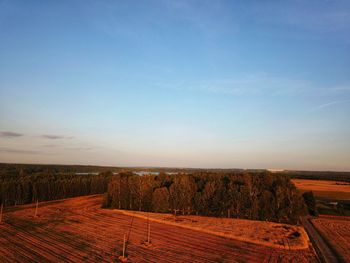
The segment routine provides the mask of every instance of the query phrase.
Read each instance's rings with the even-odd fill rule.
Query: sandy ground
[[[124,233],[128,240],[127,248],[128,262],[230,262],[317,262],[312,249],[293,250],[274,248],[244,242],[194,230],[156,222],[151,222],[151,246],[145,246],[144,242],[147,237],[147,220],[123,214],[112,210],[100,208],[102,196],[87,196],[39,204],[38,217],[34,217],[35,205],[26,205],[18,207],[5,209],[4,223],[0,224],[0,262],[117,262],[122,250]]]
[[[333,181],[319,180],[297,179],[293,179],[291,180],[295,185],[295,186],[303,192],[308,191],[313,191],[316,197],[323,198],[333,199],[346,200],[350,200],[350,183],[344,182]]]
[[[303,227],[299,226],[269,222],[258,221],[228,218],[221,218],[197,216],[192,216],[188,215],[184,216],[176,216],[169,214],[140,212],[123,210],[114,210],[127,215],[134,216],[155,222],[163,223],[167,224],[195,230],[219,236],[242,241],[275,248],[287,249],[291,250],[298,249],[307,249],[309,244],[309,239]]]
[[[330,245],[345,262],[350,262],[350,217],[340,216],[323,216],[323,215],[311,220],[313,224],[322,236]]]

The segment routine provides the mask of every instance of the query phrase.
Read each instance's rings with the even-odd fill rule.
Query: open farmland
[[[303,227],[294,225],[281,224],[272,222],[247,220],[242,219],[222,218],[198,216],[187,215],[183,216],[179,215],[175,216],[170,214],[141,212],[137,211],[119,210],[115,210],[124,214],[141,218],[156,222],[172,225],[195,230],[219,236],[270,247],[277,248],[282,248],[291,250],[308,248],[309,239]]]
[[[350,259],[350,217],[334,216],[323,216],[323,215],[316,218],[312,219],[312,223],[323,237],[336,252],[336,253],[344,262],[348,262]]]
[[[350,183],[345,182],[322,180],[297,179],[292,179],[292,181],[299,190],[303,192],[308,191],[313,191],[316,198],[325,199],[346,200],[350,200]]]
[[[5,222],[0,225],[0,262],[12,262],[16,261],[25,262],[43,262],[47,261],[56,262],[110,262],[118,259],[122,246],[123,237],[126,232],[129,242],[127,248],[128,262],[317,262],[311,249],[294,250],[274,248],[221,237],[203,232],[155,222],[151,223],[151,236],[152,246],[145,246],[141,243],[147,239],[147,220],[123,214],[112,210],[100,208],[102,196],[87,196],[57,201],[53,201],[39,204],[38,217],[34,218],[35,205],[26,205],[19,207],[7,208],[4,216]]]

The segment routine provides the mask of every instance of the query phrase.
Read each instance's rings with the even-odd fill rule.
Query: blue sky
[[[267,1],[177,1],[158,0],[138,1],[34,1],[0,0],[0,162],[83,164],[134,166],[160,166],[246,168],[275,168],[321,170],[350,170],[350,2],[321,0]]]

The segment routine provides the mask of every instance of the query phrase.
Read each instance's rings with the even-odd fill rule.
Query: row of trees
[[[296,223],[301,215],[307,213],[303,198],[287,177],[273,175],[267,172],[253,173],[246,172],[234,173],[225,173],[200,172],[191,174],[165,175],[167,174],[140,176],[129,173],[121,173],[113,178],[109,184],[104,200],[103,206],[123,209],[158,212],[167,212],[171,211],[176,213],[245,218],[249,219]]]
[[[4,205],[9,205],[24,204],[34,202],[38,200],[43,201],[53,200],[92,194],[106,193],[108,183],[113,174],[108,172],[95,175],[90,174],[88,175],[79,175],[72,173],[67,174],[61,173],[36,173],[28,174],[22,171],[20,173],[0,177],[0,203],[4,203]]]
[[[57,174],[80,173],[92,173],[107,172],[112,170],[117,172],[123,168],[114,167],[100,166],[78,165],[69,165],[35,164],[18,164],[4,163],[0,163],[0,177],[5,176],[14,175],[18,175],[18,173],[23,172],[27,174],[33,174],[44,173],[48,174],[51,173]]]

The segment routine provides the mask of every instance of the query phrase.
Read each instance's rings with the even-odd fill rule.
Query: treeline
[[[57,165],[35,164],[20,164],[0,163],[0,177],[5,176],[9,176],[18,175],[21,171],[27,174],[42,173],[53,173],[57,174],[62,173],[89,173],[93,172],[95,173],[113,171],[118,171],[122,168],[114,167],[110,167],[82,165]]]
[[[0,203],[4,203],[5,206],[12,205],[26,204],[37,201],[45,201],[61,199],[85,195],[105,193],[107,189],[108,183],[113,175],[111,172],[107,172],[96,175],[85,175],[54,173],[34,173],[28,174],[22,170],[18,173],[4,175],[0,177]]]
[[[105,166],[83,165],[65,165],[43,164],[26,164],[4,163],[0,163],[0,177],[5,176],[18,174],[20,172],[24,172],[28,174],[39,173],[96,173],[112,171],[113,173],[129,171],[136,172],[155,172],[162,173],[160,172],[181,173],[208,172],[208,171],[215,172],[240,172],[245,170],[239,169],[212,169],[186,168],[177,168],[155,167],[119,167]],[[255,170],[251,170],[252,172]]]
[[[140,171],[147,172],[154,172],[165,173],[165,172],[194,174],[195,173],[213,173],[217,174],[240,173],[258,174],[262,172],[268,172],[265,170],[253,169],[249,170],[239,169],[208,169],[188,168],[144,167],[115,167],[101,166],[79,165],[56,165],[34,164],[18,164],[0,163],[0,177],[4,176],[15,175],[22,171],[28,174],[39,173],[96,173],[112,171],[115,172],[131,171],[136,172]],[[290,178],[306,179],[319,180],[330,180],[350,182],[350,172],[317,171],[308,171],[284,170],[286,171],[276,172],[274,174],[282,176],[287,176]]]
[[[191,174],[167,175],[163,173],[159,175],[138,176],[131,173],[121,173],[113,177],[108,186],[108,190],[105,196],[103,206],[121,209],[157,212],[169,212],[185,214],[193,214],[211,216],[233,217],[260,220],[266,220],[280,222],[296,223],[301,215],[306,214],[306,207],[303,198],[290,181],[288,177],[282,176],[276,176],[267,172],[253,173],[244,172],[238,173],[223,173],[200,172]]]

